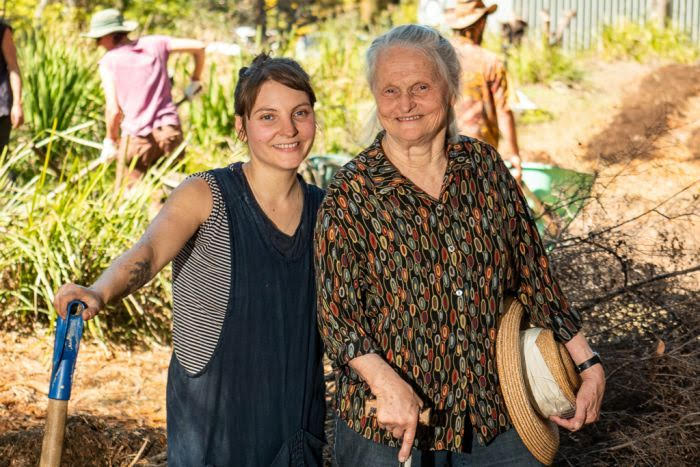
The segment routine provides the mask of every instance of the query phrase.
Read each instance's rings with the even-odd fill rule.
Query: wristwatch
[[[576,365],[576,369],[577,373],[581,373],[592,366],[596,364],[602,364],[602,360],[597,352],[593,351],[593,356],[580,364]]]

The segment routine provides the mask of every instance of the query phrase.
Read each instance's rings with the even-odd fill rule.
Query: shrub
[[[601,36],[601,48],[603,56],[609,60],[630,59],[642,62],[658,59],[667,59],[681,63],[691,63],[700,58],[700,49],[695,45],[687,34],[672,27],[663,28],[652,22],[641,24],[630,22],[625,22],[618,26],[605,26]]]
[[[173,164],[171,157],[149,173],[144,181],[126,195],[123,190],[114,191],[112,166],[103,165],[92,171],[85,171],[85,162],[68,151],[62,176],[55,180],[47,171],[48,161],[52,154],[52,148],[49,144],[42,171],[28,182],[20,184],[11,181],[11,167],[31,155],[31,150],[19,148],[11,154],[0,159],[0,185],[4,194],[0,199],[0,292],[0,306],[3,316],[3,327],[16,329],[29,328],[35,323],[53,323],[55,318],[52,302],[56,289],[65,282],[91,284],[117,255],[128,248],[143,232],[148,222],[148,205],[161,188],[164,171]],[[169,333],[169,269],[133,296],[125,298],[114,311],[88,322],[87,328],[92,337],[123,339],[149,339],[166,340]]]
[[[542,42],[527,39],[519,47],[511,49],[508,56],[508,70],[515,78],[517,82],[522,84],[531,83],[545,83],[553,81],[561,81],[567,83],[572,83],[580,81],[584,74],[582,69],[577,65],[575,55],[557,46],[551,46]]]

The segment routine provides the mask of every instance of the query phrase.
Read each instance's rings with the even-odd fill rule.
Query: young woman
[[[173,259],[173,354],[169,369],[167,391],[168,464],[172,466],[218,465],[254,466],[283,465],[320,465],[323,442],[324,394],[320,340],[316,331],[312,247],[312,232],[323,191],[305,183],[296,171],[311,149],[315,137],[314,95],[308,75],[295,61],[260,54],[248,68],[241,68],[235,94],[236,130],[249,149],[250,161],[190,176],[172,194],[138,243],[115,260],[90,288],[68,283],[59,289],[53,306],[63,316],[70,300],[79,299],[87,304],[83,317],[91,320],[105,305],[137,290]]]

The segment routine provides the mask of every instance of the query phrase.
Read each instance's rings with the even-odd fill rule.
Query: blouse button
[[[454,245],[450,245],[449,247],[448,245],[448,250],[450,253],[454,252],[456,248],[455,247]]]
[[[436,208],[436,209],[438,213],[442,213],[444,208],[443,204],[438,204]]]
[[[463,290],[459,289],[455,292],[456,294],[456,295],[461,297],[463,294]]]

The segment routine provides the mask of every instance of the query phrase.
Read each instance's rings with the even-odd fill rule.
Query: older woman
[[[422,25],[399,26],[374,41],[367,53],[369,82],[376,101],[378,121],[383,128],[371,145],[337,173],[320,208],[316,232],[316,261],[320,329],[337,376],[336,462],[340,465],[389,465],[412,457],[413,464],[537,465],[511,425],[496,375],[495,346],[498,316],[503,312],[506,294],[518,295],[532,323],[552,329],[578,365],[595,357],[580,330],[580,317],[568,305],[551,271],[540,239],[521,192],[497,152],[487,144],[457,134],[453,107],[458,97],[460,66],[453,46],[435,31]],[[575,418],[554,420],[572,431],[597,419],[605,383],[602,366],[591,361],[583,373]],[[434,414],[428,427],[418,426],[419,410],[430,407]],[[365,405],[375,398],[376,413],[366,415]]]

